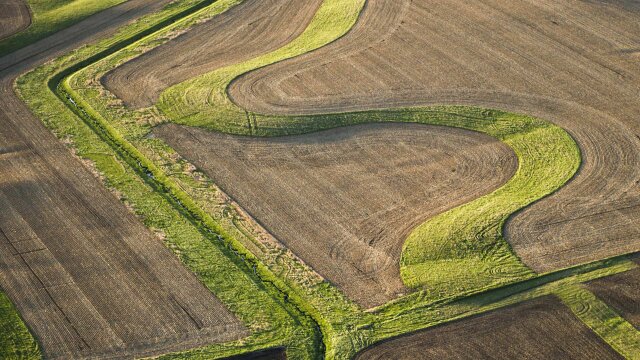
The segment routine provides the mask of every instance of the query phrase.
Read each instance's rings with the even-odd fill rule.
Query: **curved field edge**
[[[227,89],[233,80],[250,71],[312,51],[339,38],[351,29],[359,15],[363,4],[361,0],[325,0],[305,31],[290,43],[277,50],[244,62],[224,67],[168,88],[161,95],[157,107],[173,122],[227,133],[258,136],[275,136],[297,134],[335,127],[371,122],[412,122],[433,125],[451,126],[484,133],[502,141],[514,151],[519,161],[519,167],[513,178],[496,191],[433,218],[419,226],[411,233],[404,245],[400,268],[403,281],[408,286],[414,288],[426,287],[437,298],[486,289],[534,276],[533,272],[519,261],[502,235],[503,224],[511,214],[555,191],[571,179],[579,167],[581,160],[578,146],[567,132],[547,121],[500,111],[458,106],[420,107],[318,115],[278,116],[250,113],[235,105],[228,95]]]
[[[16,309],[10,300],[0,289],[0,359],[40,359],[41,356],[37,342],[27,328]]]
[[[0,40],[0,56],[5,55],[72,25],[93,14],[124,2],[125,0],[77,0],[71,1],[67,0],[45,1],[23,0],[28,4],[31,14],[31,23],[26,29]]]
[[[156,31],[171,24],[184,25],[183,18],[203,10],[220,8],[211,1],[193,0],[180,0],[163,9],[123,28],[114,36],[93,45],[83,47],[44,65],[20,77],[17,82],[18,93],[34,112],[58,137],[70,145],[78,156],[89,161],[88,165],[100,169],[99,174],[107,187],[111,189],[137,214],[147,227],[157,232],[164,242],[197,277],[209,289],[251,330],[252,334],[247,338],[229,343],[213,345],[192,351],[191,356],[208,358],[229,356],[259,349],[286,346],[292,358],[319,358],[323,351],[322,337],[317,324],[307,315],[306,304],[287,292],[285,286],[247,251],[241,251],[234,238],[227,234],[172,183],[162,181],[167,178],[151,163],[143,157],[106,124],[96,122],[96,118],[68,98],[58,86],[67,75]]]
[[[122,152],[120,144],[110,142],[97,122],[84,111],[86,104],[90,103],[120,130],[128,126],[136,130],[142,122],[119,107],[100,103],[115,100],[107,93],[102,93],[97,79],[90,76],[86,78],[78,77],[80,88],[76,87],[73,101],[60,102],[47,84],[54,87],[66,75],[104,55],[100,53],[101,47],[96,46],[57,60],[48,67],[42,67],[20,79],[18,86],[23,97],[46,124],[63,140],[68,140],[79,155],[91,161],[105,178],[107,185],[119,192],[122,200],[131,205],[148,226],[162,231],[177,230],[165,234],[167,243],[185,261],[195,262],[188,268],[210,270],[209,277],[215,271],[226,272],[227,268],[219,268],[219,255],[210,252],[219,238],[206,228],[196,227],[201,232],[182,234],[186,227],[181,228],[184,212],[178,211],[179,219],[166,217],[182,206],[164,197],[156,197],[163,189],[154,187],[153,173],[145,172],[139,165],[121,159],[127,155]],[[378,341],[512,303],[548,292],[566,284],[586,281],[627,270],[635,265],[623,257],[572,268],[467,297],[463,293],[451,298],[435,301],[423,291],[418,291],[369,312],[363,312],[348,304],[337,305],[343,298],[304,299],[314,306],[319,307],[325,320],[331,323],[330,333],[326,332],[327,326],[323,327],[328,358],[349,358],[361,349]],[[295,328],[284,324],[281,335],[263,333],[236,343],[217,345],[173,355],[166,358],[215,358],[270,347],[277,343],[288,346],[290,356],[307,357],[311,353],[302,348],[312,340],[303,328],[314,324],[301,325]],[[145,139],[149,126],[142,126],[139,130],[122,134],[127,139],[145,140],[154,146],[160,146],[156,139]],[[272,317],[261,317],[261,312],[252,313],[252,308],[243,313],[256,318],[249,323],[250,327],[267,323]],[[223,255],[236,259],[232,242],[228,247],[222,246]],[[160,164],[162,168],[175,180],[175,165]],[[150,37],[139,43],[143,46],[151,46],[161,41]],[[330,284],[322,283],[318,286],[329,291],[319,295],[333,294]],[[212,277],[204,281],[222,281],[224,287],[230,285],[223,280]],[[228,305],[234,301],[215,293]],[[157,207],[162,202],[171,203],[169,207]],[[204,258],[197,255],[202,251],[209,251]],[[294,337],[299,341],[287,341],[287,335]],[[73,103],[78,100],[85,100],[85,104]],[[215,262],[211,267],[204,263],[210,261]],[[102,47],[107,48],[108,42],[102,42]],[[141,114],[151,115],[152,111]],[[69,107],[77,113],[69,112]]]

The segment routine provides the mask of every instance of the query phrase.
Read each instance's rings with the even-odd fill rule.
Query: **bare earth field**
[[[14,34],[28,27],[31,22],[31,17],[29,9],[25,1],[23,0],[2,0],[0,3],[0,40]]]
[[[399,261],[403,242],[414,227],[434,215],[487,193],[501,185],[513,175],[518,163],[512,151],[500,142],[482,134],[459,129],[411,124],[373,124],[334,129],[311,134],[276,138],[257,138],[233,136],[170,124],[156,128],[153,132],[203,171],[267,230],[324,277],[335,284],[351,298],[365,307],[379,305],[406,291],[400,278]]]
[[[58,141],[15,95],[12,81],[22,72],[59,54],[93,39],[110,34],[120,26],[139,16],[158,9],[170,1],[132,0],[91,17],[53,36],[0,59],[0,136],[0,233],[0,286],[11,299],[39,342],[46,358],[119,357],[148,354],[240,338],[248,332],[215,296],[208,291],[151,232],[147,229]]]
[[[530,359],[621,359],[620,355],[574,316],[571,311],[554,297],[547,296],[508,307],[453,322],[377,344],[365,350],[356,356],[357,360],[389,359]]]
[[[598,279],[590,282],[586,285],[588,289],[601,299],[630,323],[640,330],[640,267],[636,269],[611,276]]]
[[[251,72],[233,82],[229,91],[233,100],[251,112],[275,114],[311,114],[416,105],[449,104],[474,105],[524,113],[549,120],[567,129],[580,145],[584,161],[579,173],[566,187],[512,217],[506,228],[507,237],[520,258],[535,271],[544,272],[640,249],[640,99],[640,15],[636,1],[536,0],[514,1],[501,0],[453,1],[400,0],[396,1],[369,0],[355,28],[341,39],[316,51]]]
[[[300,34],[307,26],[322,1],[318,0],[298,1],[276,0],[247,0],[211,20],[196,26],[177,38],[138,57],[110,72],[102,80],[106,87],[131,107],[136,108],[147,107],[154,104],[163,90],[170,86],[215,69],[249,59],[278,48],[288,43]]]

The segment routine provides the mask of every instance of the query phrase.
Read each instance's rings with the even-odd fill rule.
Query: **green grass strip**
[[[640,332],[636,330],[633,326],[592,293],[580,285],[574,285],[572,286],[566,286],[557,291],[556,293],[566,305],[570,307],[574,314],[583,322],[588,326],[599,336],[627,359],[640,359]]]
[[[518,157],[519,167],[514,177],[499,190],[437,216],[416,228],[409,236],[404,246],[401,264],[401,275],[406,285],[414,288],[427,287],[434,298],[487,289],[535,276],[514,254],[502,234],[502,228],[507,218],[516,211],[557,190],[575,174],[581,162],[578,146],[566,131],[546,121],[526,116],[462,106],[420,107],[306,116],[275,116],[249,113],[234,104],[228,96],[227,89],[232,80],[249,71],[311,51],[340,37],[352,27],[362,7],[362,0],[325,0],[306,30],[289,44],[268,54],[202,75],[171,87],[162,93],[157,106],[172,122],[235,134],[262,136],[275,136],[305,133],[333,127],[374,122],[410,122],[457,127],[484,133],[499,139],[510,147]],[[247,126],[247,117],[255,119],[253,126]]]
[[[0,359],[40,359],[41,357],[38,345],[18,314],[17,310],[13,305],[8,297],[4,293],[0,292]]]
[[[26,0],[31,10],[32,22],[28,28],[9,37],[0,41],[0,56],[4,55],[16,50],[36,41],[44,38],[76,23],[93,14],[124,2],[126,0]]]

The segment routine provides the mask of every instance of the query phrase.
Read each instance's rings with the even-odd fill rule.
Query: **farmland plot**
[[[618,359],[622,357],[574,316],[569,309],[552,296],[547,296],[446,324],[412,334],[389,340],[373,346],[360,353],[355,359],[361,360],[380,359],[541,359],[580,359],[584,358],[597,359]]]
[[[448,104],[467,104],[525,113],[551,121],[567,129],[580,145],[583,161],[579,174],[564,188],[515,215],[506,226],[507,238],[520,258],[535,271],[544,272],[640,249],[640,129],[637,117],[640,107],[637,95],[640,90],[640,65],[637,61],[640,47],[640,13],[619,4],[571,0],[514,2],[498,0],[433,2],[429,1],[382,1],[370,0],[353,30],[338,41],[316,51],[245,74],[232,83],[228,93],[235,102],[249,111],[272,114],[310,114],[419,105]]]
[[[31,16],[27,5],[24,0],[10,0],[0,3],[0,40],[20,31],[28,27],[31,22]]]
[[[511,177],[518,164],[512,151],[498,141],[482,134],[452,128],[407,124],[377,124],[340,128],[307,135],[263,139],[231,136],[183,126],[165,125],[154,130],[154,134],[164,139],[174,148],[208,175],[272,234],[328,280],[334,283],[350,297],[365,307],[381,304],[407,291],[401,281],[398,266],[403,243],[410,231],[429,217],[495,189]]]
[[[170,86],[220,67],[248,59],[280,47],[299,35],[306,27],[322,0],[300,1],[270,0],[247,0],[204,23],[196,26],[173,40],[142,55],[119,67],[105,76],[103,80],[105,86],[132,108],[147,107],[154,104],[163,90]]]
[[[246,329],[198,279],[184,268],[175,255],[106,189],[99,180],[56,139],[17,97],[13,90],[13,81],[18,74],[49,59],[65,49],[78,46],[98,36],[112,33],[118,26],[167,3],[162,1],[134,0],[93,17],[51,38],[35,44],[0,60],[0,85],[3,95],[0,100],[0,195],[0,284],[40,343],[44,357],[129,356],[181,349],[217,341],[236,339],[247,334]]]

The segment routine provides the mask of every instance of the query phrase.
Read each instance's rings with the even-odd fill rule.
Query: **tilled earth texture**
[[[251,112],[276,114],[319,114],[339,111],[435,104],[466,104],[524,113],[549,120],[567,129],[579,144],[584,159],[577,177],[559,191],[515,215],[505,227],[508,240],[520,258],[535,271],[544,272],[640,249],[640,96],[640,7],[636,1],[535,0],[513,1],[505,0],[453,1],[401,0],[395,1],[369,0],[353,31],[337,41],[316,51],[248,73],[231,84],[230,93],[233,100]]]
[[[249,59],[278,48],[288,43],[305,29],[322,1],[318,0],[292,1],[288,0],[247,0],[206,22],[195,27],[163,46],[158,47],[112,71],[103,78],[104,85],[132,108],[146,107],[155,103],[163,90],[170,86],[215,69]]]
[[[572,314],[570,310],[558,301],[555,297],[547,296],[466,319],[461,320],[380,343],[365,350],[355,357],[358,360],[389,359],[405,360],[422,359],[592,359],[618,359],[622,358],[614,350]]]
[[[24,0],[0,0],[0,40],[14,34],[28,27],[31,22],[30,10]]]
[[[640,268],[635,268],[637,269],[607,277],[602,278],[592,281],[587,285],[588,289],[601,299],[630,323],[640,330]]]
[[[0,207],[0,286],[16,305],[21,315],[36,337],[46,358],[119,357],[165,352],[217,341],[233,340],[246,335],[247,331],[215,296],[204,287],[154,235],[73,156],[15,95],[12,84],[17,75],[61,53],[98,37],[107,35],[134,18],[158,9],[170,1],[132,0],[91,17],[57,34],[0,59]]]
[[[228,135],[171,124],[156,128],[154,132],[209,176],[272,234],[324,277],[334,283],[352,299],[365,307],[379,305],[406,291],[400,278],[399,261],[403,242],[414,227],[434,215],[483,195],[498,187],[512,176],[517,166],[517,160],[512,151],[500,142],[485,135],[460,129],[412,124],[373,124],[334,129],[305,135],[271,138],[257,138]]]

